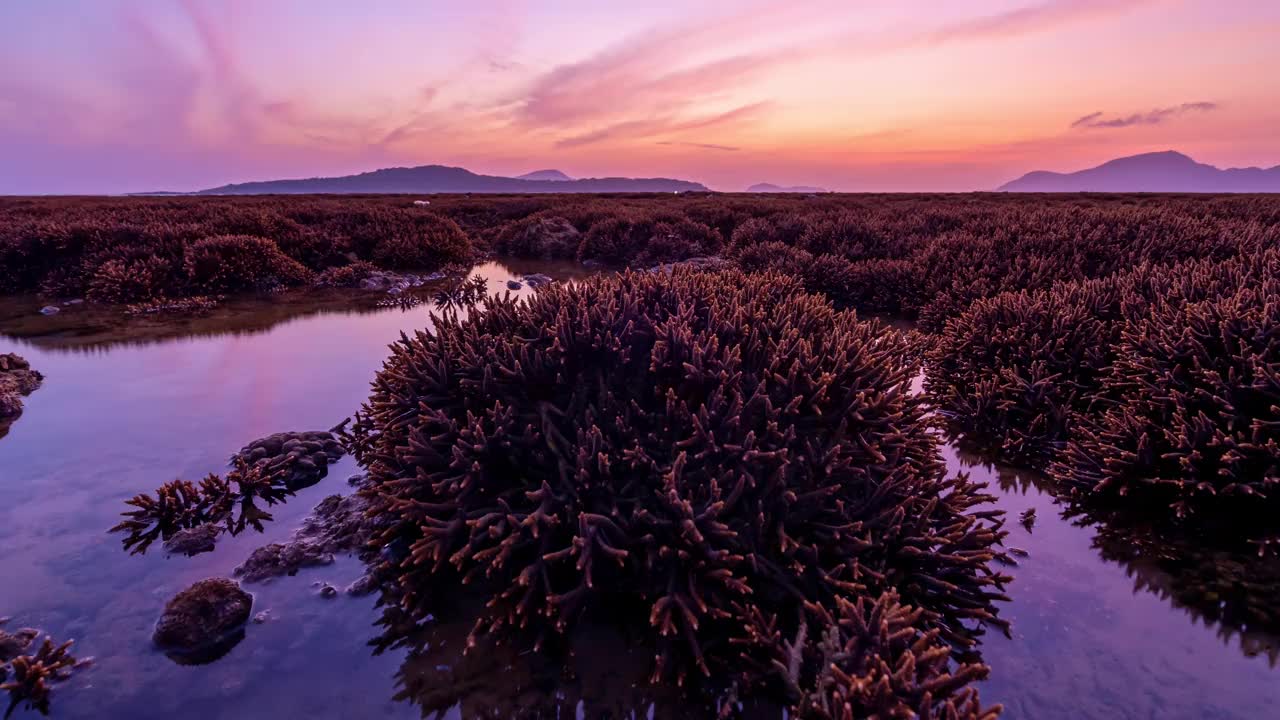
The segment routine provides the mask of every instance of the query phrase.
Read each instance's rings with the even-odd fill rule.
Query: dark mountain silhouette
[[[517,176],[515,179],[528,180],[568,181],[572,181],[573,178],[558,170],[552,169],[544,169]]]
[[[1138,155],[1116,159],[1093,168],[1072,173],[1035,171],[1002,186],[997,190],[1008,192],[1173,192],[1231,193],[1280,193],[1280,166],[1264,169],[1255,167],[1223,169],[1200,163],[1185,155],[1174,151],[1164,151]]]
[[[769,183],[761,183],[750,186],[746,192],[757,193],[819,193],[828,192],[824,188],[809,186],[780,186]]]
[[[409,168],[388,168],[355,175],[336,177],[263,181],[232,184],[200,191],[195,194],[219,194],[396,193],[600,193],[623,192],[673,192],[706,191],[706,187],[698,183],[668,178],[624,178],[618,177],[569,180],[527,179],[480,175],[463,168],[429,165]]]

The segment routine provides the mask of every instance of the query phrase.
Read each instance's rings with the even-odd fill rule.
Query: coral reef
[[[925,390],[947,420],[1006,457],[1042,466],[1066,438],[1074,414],[1086,410],[1094,398],[1102,376],[1115,360],[1124,293],[1119,283],[1111,279],[1059,286],[1047,291],[1007,293],[978,301],[947,323],[929,354]]]
[[[234,569],[233,574],[247,583],[258,582],[274,577],[295,574],[300,568],[332,564],[336,553],[360,551],[368,545],[373,529],[372,521],[366,516],[367,500],[359,495],[342,496],[334,494],[322,500],[287,542],[273,543],[257,548],[246,561]]]
[[[874,599],[860,596],[855,602],[838,597],[834,613],[820,607],[814,626],[802,625],[793,641],[785,641],[776,630],[774,620],[753,616],[759,630],[769,633],[751,639],[776,654],[772,662],[794,701],[794,717],[819,720],[853,720],[857,718],[912,718],[944,720],[994,720],[1002,710],[1001,706],[981,707],[976,689],[969,687],[970,682],[987,678],[988,669],[980,663],[964,663],[952,667],[950,646],[941,639],[937,629],[921,630],[921,610],[901,605],[892,591]]]
[[[254,441],[245,446],[232,459],[233,464],[238,458],[252,464],[271,476],[280,475],[288,489],[296,490],[314,485],[327,475],[328,466],[345,455],[345,450],[336,435],[330,431],[276,433]]]
[[[576,257],[583,235],[572,223],[563,217],[536,214],[505,226],[498,235],[493,245],[494,250],[502,254],[521,258],[566,259]]]
[[[229,235],[206,238],[198,241],[185,250],[184,269],[191,285],[198,290],[196,294],[213,295],[235,292],[266,291],[308,284],[313,280],[313,273],[300,263],[284,254],[273,240],[259,237]]]
[[[260,532],[272,516],[257,504],[261,502],[269,506],[282,502],[299,490],[317,483],[327,475],[329,465],[347,452],[339,440],[339,433],[345,433],[345,422],[330,431],[287,432],[273,434],[249,443],[231,458],[232,470],[222,476],[211,474],[198,484],[179,479],[165,483],[152,494],[140,494],[125,502],[134,509],[121,513],[126,518],[109,531],[125,533],[122,545],[133,553],[144,553],[156,539],[163,540],[169,552],[189,555],[210,550],[221,532],[237,535],[249,526]]]
[[[4,717],[9,718],[18,707],[23,706],[46,715],[50,712],[51,693],[55,684],[69,678],[72,671],[84,665],[85,661],[79,660],[68,652],[74,641],[56,644],[47,636],[35,654],[25,654],[40,632],[30,629],[22,629],[15,635],[9,635],[0,630],[0,690],[9,694],[9,703]]]
[[[258,501],[271,505],[281,502],[295,493],[289,484],[288,466],[270,469],[264,464],[252,464],[238,456],[234,461],[235,467],[223,477],[211,474],[197,485],[180,479],[165,483],[152,494],[139,494],[125,502],[134,509],[121,513],[126,518],[109,531],[127,533],[122,541],[124,548],[135,554],[144,553],[156,539],[170,540],[180,531],[207,525],[214,525],[235,536],[249,526],[261,531],[272,516],[257,505]]]
[[[9,692],[10,702],[4,717],[8,718],[17,707],[23,706],[48,715],[53,684],[68,678],[77,660],[68,653],[72,641],[56,646],[47,638],[44,644],[35,656],[20,655],[11,662],[12,679],[0,684],[0,691]]]
[[[153,642],[162,649],[177,654],[198,653],[221,644],[230,636],[243,629],[251,614],[252,597],[240,588],[237,582],[224,578],[210,578],[197,582],[177,594],[167,602],[153,634]]]
[[[403,607],[420,617],[431,612],[432,596],[454,578],[489,589],[471,637],[525,633],[549,642],[573,626],[587,607],[609,607],[644,628],[655,648],[654,677],[693,679],[717,669],[735,674],[762,661],[748,643],[743,618],[755,610],[780,618],[789,637],[805,612],[893,589],[916,608],[921,630],[936,629],[943,641],[966,647],[981,624],[1003,627],[992,606],[1007,579],[989,568],[1003,534],[999,512],[978,507],[990,498],[964,478],[948,479],[922,401],[909,391],[917,367],[901,334],[835,309],[785,276],[677,271],[671,275],[629,273],[544,289],[526,300],[491,298],[464,319],[448,314],[433,328],[397,342],[352,430],[354,453],[369,472],[369,514],[381,524],[376,543],[408,548],[404,557],[385,564],[403,592]]]

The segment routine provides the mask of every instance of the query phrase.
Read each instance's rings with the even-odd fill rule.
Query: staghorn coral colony
[[[1003,535],[1000,513],[980,507],[989,497],[964,478],[947,478],[921,399],[908,391],[916,367],[903,335],[834,308],[785,275],[675,272],[671,275],[630,273],[544,289],[525,303],[493,297],[465,319],[447,313],[433,328],[397,342],[353,428],[353,452],[370,473],[363,492],[381,529],[374,541],[408,548],[383,568],[399,586],[402,607],[419,618],[431,614],[434,598],[464,583],[481,588],[484,605],[470,639],[517,635],[552,644],[586,615],[610,609],[646,632],[654,649],[653,678],[695,684],[711,676],[747,687],[849,682],[883,672],[852,658],[833,682],[813,649],[795,677],[778,672],[775,637],[793,638],[808,624],[836,627],[861,601],[895,591],[889,630],[884,663],[919,662],[919,676],[885,691],[840,690],[848,707],[923,707],[935,701],[954,717],[987,717],[967,694],[951,703],[950,691],[983,671],[968,666],[951,675],[945,655],[972,645],[982,625],[1004,627],[993,607],[1007,578],[988,568]],[[906,642],[900,619],[923,639]]]

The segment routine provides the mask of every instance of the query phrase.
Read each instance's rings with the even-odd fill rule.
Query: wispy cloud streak
[[[1157,125],[1174,118],[1190,113],[1205,113],[1219,109],[1219,104],[1212,102],[1203,101],[1185,103],[1175,106],[1155,109],[1144,112],[1110,118],[1104,112],[1095,112],[1081,117],[1071,123],[1071,129],[1111,129],[1145,125]]]

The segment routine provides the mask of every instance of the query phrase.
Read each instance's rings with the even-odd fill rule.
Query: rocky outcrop
[[[0,437],[4,434],[8,424],[21,415],[24,406],[22,397],[30,394],[42,384],[43,377],[39,372],[31,369],[29,363],[22,357],[12,353],[0,354]]]
[[[215,550],[217,539],[221,535],[223,528],[210,522],[196,527],[183,529],[176,532],[164,542],[164,550],[170,554],[191,556]]]
[[[320,502],[288,541],[281,543],[271,543],[255,550],[246,561],[234,570],[234,575],[248,582],[260,582],[271,578],[295,574],[301,568],[333,564],[336,553],[359,551],[368,544],[371,527],[365,516],[367,501],[359,495],[332,495]]]
[[[252,597],[241,589],[239,583],[226,578],[210,578],[198,582],[174,596],[166,605],[163,613],[156,626],[153,637],[154,644],[166,650],[184,653],[194,653],[218,645],[244,627],[250,616]]]
[[[335,433],[323,431],[276,433],[254,441],[240,450],[233,459],[242,459],[265,470],[269,476],[280,470],[284,473],[286,487],[293,490],[313,485],[326,476],[329,465],[339,459],[346,453]]]

